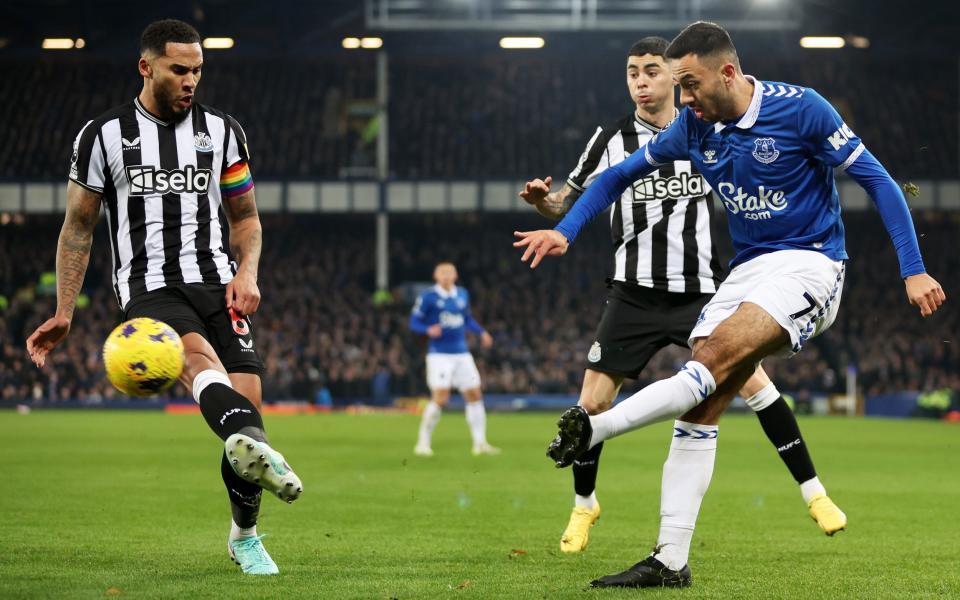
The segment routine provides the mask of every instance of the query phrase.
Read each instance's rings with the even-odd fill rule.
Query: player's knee
[[[445,407],[449,401],[450,394],[449,390],[433,390],[431,396],[431,400],[441,408]]]
[[[690,423],[694,423],[704,425],[714,425],[718,423],[721,415],[727,407],[733,397],[727,394],[719,395],[714,394],[681,416],[679,420]]]
[[[598,397],[591,395],[583,395],[580,399],[579,404],[588,414],[593,415],[599,414],[609,410],[612,404],[612,398]]]

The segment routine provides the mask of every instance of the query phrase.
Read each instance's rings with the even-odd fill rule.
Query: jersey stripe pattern
[[[240,125],[229,115],[198,103],[182,121],[167,123],[152,115],[136,99],[92,119],[82,128],[74,142],[69,177],[73,182],[102,195],[113,257],[113,288],[120,306],[125,308],[131,298],[169,285],[196,283],[225,285],[231,281],[236,270],[229,253],[228,225],[222,202],[253,188],[246,137]]]
[[[700,293],[714,293],[722,279],[723,271],[710,231],[710,188],[690,162],[681,160],[661,166],[653,174],[633,183],[613,206],[610,216],[611,235],[615,250],[613,279],[669,292]],[[567,183],[579,195],[606,169],[617,164],[646,144],[660,129],[632,113],[610,126],[599,128],[589,142],[577,165],[568,176]]]

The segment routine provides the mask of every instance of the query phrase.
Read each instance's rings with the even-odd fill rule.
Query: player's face
[[[660,112],[668,104],[672,106],[674,84],[669,67],[661,56],[647,55],[628,57],[626,76],[626,82],[631,98],[640,110],[652,113]]]
[[[711,123],[738,116],[733,114],[734,100],[730,88],[732,73],[736,71],[733,65],[722,60],[708,58],[702,61],[697,55],[689,54],[681,58],[671,61],[673,76],[680,86],[680,104],[690,107],[698,118]]]
[[[177,43],[167,42],[164,56],[156,56],[146,59],[141,59],[141,73],[151,82],[150,87],[155,100],[157,109],[161,118],[175,120],[181,120],[189,113],[200,78],[203,61],[202,49],[199,43]],[[146,60],[147,65],[142,64]]]
[[[449,288],[453,286],[457,280],[458,274],[456,268],[450,264],[441,264],[436,267],[434,273],[434,279],[442,288]]]

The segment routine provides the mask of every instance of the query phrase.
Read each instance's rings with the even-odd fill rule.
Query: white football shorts
[[[428,387],[432,390],[436,389],[440,390],[456,388],[461,391],[479,388],[481,384],[480,376],[474,360],[471,353],[448,354],[444,353],[428,353],[426,359]]]
[[[719,324],[732,315],[743,302],[755,303],[772,316],[789,335],[791,342],[773,355],[788,357],[798,353],[805,342],[827,330],[835,320],[840,303],[845,273],[844,261],[835,261],[817,251],[801,250],[780,250],[761,255],[735,267],[713,297],[703,308],[689,338],[691,347],[694,339],[709,336]]]

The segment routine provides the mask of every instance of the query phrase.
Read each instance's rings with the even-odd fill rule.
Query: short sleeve
[[[246,162],[250,160],[250,155],[247,138],[244,131],[237,121],[232,116],[227,116],[228,128],[227,141],[225,153],[226,162],[226,166],[230,167],[240,162]]]
[[[694,118],[690,109],[684,108],[675,118],[649,141],[644,147],[644,152],[647,162],[653,166],[659,166],[679,160],[689,160],[688,141],[688,119]]]
[[[85,188],[98,193],[102,192],[104,188],[105,166],[105,158],[103,152],[103,146],[100,140],[100,129],[94,125],[92,121],[88,121],[86,125],[82,128],[74,140],[69,173],[69,178]]]
[[[865,150],[862,142],[843,120],[834,107],[815,91],[808,88],[801,99],[801,106],[799,112],[799,131],[804,144],[810,154],[819,161],[832,167],[839,167],[846,169]]]
[[[569,174],[567,180],[568,185],[579,192],[583,192],[609,165],[609,157],[607,151],[607,146],[612,135],[612,131],[605,131],[602,127],[598,127],[596,131],[589,141],[576,166]]]

